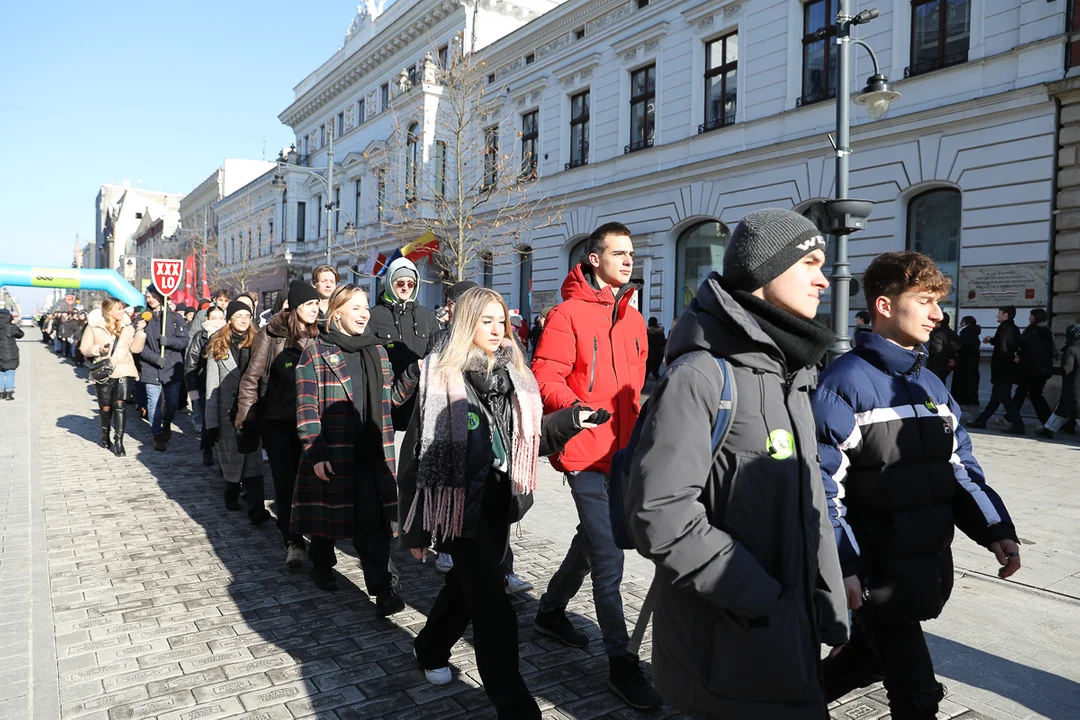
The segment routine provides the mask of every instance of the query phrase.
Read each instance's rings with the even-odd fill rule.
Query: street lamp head
[[[874,120],[879,120],[887,114],[890,104],[901,97],[900,93],[889,88],[887,76],[879,73],[868,78],[866,86],[854,99],[857,104],[864,105],[870,117]]]
[[[284,163],[279,163],[278,168],[273,177],[271,184],[271,188],[275,190],[284,190],[287,188],[287,184],[284,173]]]

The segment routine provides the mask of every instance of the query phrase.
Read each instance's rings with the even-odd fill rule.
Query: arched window
[[[961,225],[961,194],[959,190],[948,188],[935,188],[912,198],[908,205],[907,228],[907,248],[927,255],[935,262],[943,274],[951,278],[953,282],[950,294],[941,304],[947,309],[951,309],[954,319],[958,305],[959,264]]]
[[[825,252],[825,262],[822,269],[824,274],[830,281],[830,287],[821,294],[816,320],[827,327],[832,328],[831,302],[833,269],[836,261],[837,247],[835,236],[828,234],[829,220],[823,201],[815,201],[800,213],[812,222],[822,233],[826,241]],[[854,280],[851,287],[855,287]]]
[[[722,223],[715,221],[705,221],[684,230],[677,240],[676,249],[675,315],[681,314],[695,296],[699,286],[712,271],[722,272],[724,250],[730,235],[728,228]]]
[[[568,258],[568,267],[567,272],[571,271],[581,263],[587,261],[587,252],[588,238],[584,238],[572,246]]]
[[[414,122],[408,126],[406,146],[406,185],[405,189],[406,199],[411,202],[416,200],[418,195],[419,137],[419,124]]]
[[[481,255],[482,271],[482,287],[487,288],[492,288],[493,284],[493,274],[494,262],[492,254],[486,251]]]
[[[519,291],[518,306],[523,322],[527,325],[531,324],[532,287],[533,265],[533,249],[527,246],[518,249],[519,259]]]

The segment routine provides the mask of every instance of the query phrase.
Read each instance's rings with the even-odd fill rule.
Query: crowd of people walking
[[[196,308],[166,309],[167,299],[151,286],[142,309],[109,299],[86,315],[57,313],[41,319],[45,342],[69,358],[84,357],[98,398],[102,446],[123,457],[127,417],[143,406],[157,452],[167,451],[178,406],[187,400],[205,464],[219,467],[224,511],[243,511],[256,526],[271,519],[264,497],[264,464],[269,466],[284,565],[295,570],[310,562],[310,579],[320,590],[337,591],[335,544],[353,542],[376,613],[387,617],[404,610],[392,548],[398,543],[420,562],[433,552],[447,579],[413,645],[417,664],[432,685],[451,682],[450,650],[472,623],[478,672],[499,718],[539,718],[541,713],[518,668],[518,621],[507,594],[533,587],[513,572],[510,530],[544,496],[537,474],[543,456],[565,477],[579,517],[565,557],[542,593],[533,627],[569,647],[584,648],[590,639],[566,614],[588,576],[613,692],[633,708],[648,710],[667,704],[700,718],[827,718],[827,702],[883,679],[894,719],[934,718],[942,696],[920,623],[940,615],[952,589],[951,540],[955,526],[996,556],[1004,579],[1021,568],[1017,534],[1004,503],[988,483],[960,417],[978,407],[980,347],[992,344],[991,402],[967,427],[983,427],[1001,403],[1014,432],[1024,432],[1018,408],[1030,397],[1046,437],[1075,422],[1080,326],[1070,326],[1060,363],[1065,389],[1054,412],[1042,396],[1058,355],[1043,310],[1032,311],[1026,331],[1015,328],[1015,308],[1001,308],[997,333],[983,338],[974,318],[965,316],[957,333],[939,306],[951,285],[929,258],[914,252],[886,253],[872,261],[862,280],[868,309],[859,313],[853,351],[817,372],[835,336],[814,320],[824,289],[825,239],[811,222],[787,209],[750,212],[733,231],[720,272],[711,273],[669,333],[637,311],[632,233],[620,223],[603,224],[588,239],[585,259],[562,282],[562,302],[544,310],[530,329],[496,292],[466,280],[448,288],[444,319],[417,303],[421,279],[414,264],[402,258],[388,266],[375,302],[327,265],[291,285],[280,307],[258,312],[257,297],[220,290]],[[624,524],[632,546],[655,564],[656,574],[638,625],[654,614],[653,685],[643,670],[627,627],[621,590],[624,554],[616,529]],[[0,372],[10,365],[5,317],[0,310]],[[644,408],[641,394],[647,380],[656,380]]]

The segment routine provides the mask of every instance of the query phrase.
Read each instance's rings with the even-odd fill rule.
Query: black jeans
[[[976,421],[980,424],[984,424],[990,419],[1000,406],[1004,406],[1007,418],[1014,426],[1023,429],[1024,425],[1017,406],[1013,403],[1012,392],[1012,382],[999,383],[992,384],[991,397],[986,407],[978,417]]]
[[[507,481],[489,478],[483,498],[484,507],[478,518],[475,537],[458,539],[441,544],[453,556],[454,566],[446,576],[446,581],[429,614],[427,622],[416,638],[414,645],[419,663],[425,670],[448,666],[452,647],[462,636],[471,620],[474,632],[474,646],[478,670],[486,692],[502,720],[539,720],[541,713],[519,672],[517,616],[505,591],[502,563],[509,531],[509,486]]]
[[[376,481],[372,478],[356,482],[353,523],[354,527],[353,543],[363,570],[367,592],[371,596],[376,596],[380,593],[391,588],[395,583],[395,573],[390,557],[391,530],[385,516]],[[312,536],[308,552],[312,564],[318,567],[329,568],[336,564],[336,555],[334,551],[334,541],[326,537]]]
[[[262,446],[266,451],[275,489],[275,506],[277,514],[277,525],[285,544],[294,543],[305,548],[303,535],[290,532],[291,508],[302,448],[294,421],[281,422],[266,422],[261,433]]]
[[[944,688],[936,679],[933,666],[920,623],[916,622],[893,623],[880,617],[874,610],[855,610],[851,638],[836,656],[824,659],[822,669],[827,704],[855,690],[884,679],[892,718],[896,720],[934,720],[939,702],[944,696]]]
[[[1052,412],[1051,408],[1043,395],[1043,391],[1048,378],[1043,376],[1030,376],[1019,384],[1013,397],[1013,403],[1018,410],[1022,408],[1025,399],[1030,398],[1033,407],[1040,422],[1045,424]]]

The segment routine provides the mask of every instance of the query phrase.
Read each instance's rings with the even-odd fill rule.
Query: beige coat
[[[110,355],[103,347],[105,343],[117,343],[111,356],[114,367],[113,378],[131,377],[137,379],[139,375],[133,358],[134,354],[140,353],[143,349],[146,336],[143,330],[136,332],[129,319],[125,318],[119,338],[110,334],[99,309],[95,309],[88,315],[87,324],[80,347],[82,354],[91,362]]]

